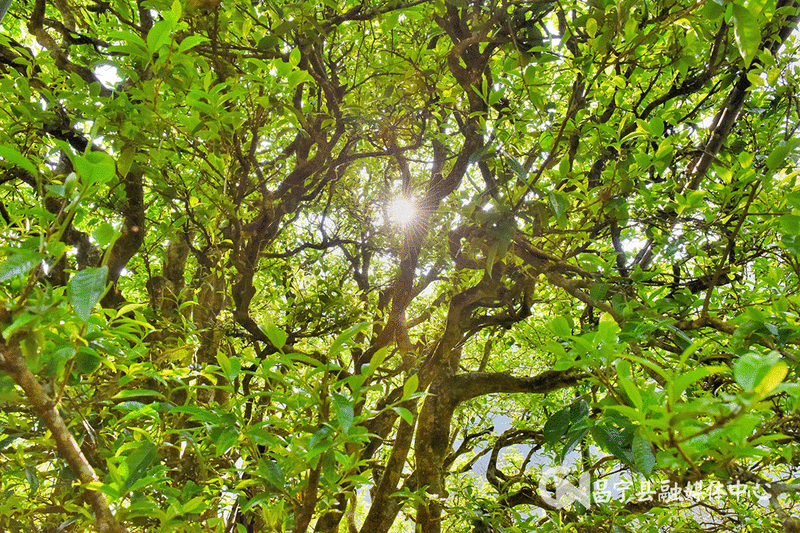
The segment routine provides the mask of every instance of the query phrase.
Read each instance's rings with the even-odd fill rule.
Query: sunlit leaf
[[[780,361],[773,366],[760,381],[758,385],[754,388],[754,392],[760,395],[765,396],[773,392],[780,383],[784,380],[788,373],[789,369],[788,365],[782,361]]]
[[[166,13],[164,19],[156,22],[147,34],[147,49],[152,53],[158,52],[160,48],[168,44],[171,39],[171,35],[174,25],[174,16],[170,13],[168,17]]]
[[[734,2],[731,6],[733,10],[734,32],[738,48],[745,62],[745,66],[749,66],[756,54],[761,43],[761,28],[758,22],[758,17],[749,11],[744,5]]]
[[[31,161],[18,151],[10,146],[4,145],[0,145],[0,158],[4,160],[20,167],[32,174],[36,175],[38,172],[36,168],[31,162]]]
[[[419,376],[415,373],[407,378],[403,385],[403,399],[410,398],[413,394],[417,392],[419,380]]]
[[[268,324],[265,329],[265,333],[276,349],[281,350],[284,346],[288,338],[288,334],[278,328],[272,324]]]

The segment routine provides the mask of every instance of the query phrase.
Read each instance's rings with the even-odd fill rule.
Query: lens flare
[[[401,227],[405,228],[411,226],[417,220],[418,210],[413,198],[401,196],[392,200],[388,206],[388,214],[391,222]]]

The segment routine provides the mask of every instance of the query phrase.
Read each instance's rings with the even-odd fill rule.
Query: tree
[[[0,312],[0,529],[7,531],[263,531],[381,533],[392,531],[797,531],[800,462],[799,312],[800,192],[797,182],[799,108],[795,1],[641,0],[579,2],[450,0],[278,1],[36,0],[11,4],[0,32],[0,213],[3,219]],[[558,498],[551,466],[571,464],[570,484],[589,474],[593,501]]]

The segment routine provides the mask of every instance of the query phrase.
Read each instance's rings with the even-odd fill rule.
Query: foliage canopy
[[[385,533],[391,531],[797,531],[800,462],[800,295],[800,187],[797,182],[800,71],[794,27],[800,12],[795,0],[592,0],[587,2],[450,0],[253,0],[36,0],[11,4],[0,31],[0,446],[0,531],[260,531]],[[554,500],[547,469],[563,462],[592,479],[592,504]]]

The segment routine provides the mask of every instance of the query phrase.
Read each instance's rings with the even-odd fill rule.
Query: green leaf
[[[7,446],[8,446],[16,440],[21,439],[26,437],[26,433],[14,433],[8,434],[6,431],[6,436],[0,440],[0,452],[3,452]]]
[[[476,163],[480,161],[487,153],[492,147],[493,143],[490,142],[486,144],[472,153],[469,158],[469,164],[471,165]]]
[[[369,364],[362,365],[362,373],[367,376],[372,374],[386,359],[389,354],[389,350],[386,348],[382,348],[375,353],[372,357]]]
[[[507,163],[512,170],[519,178],[524,179],[527,175],[527,173],[522,165],[514,158],[507,154],[506,153],[505,158]]]
[[[552,448],[568,430],[571,425],[569,408],[564,408],[551,415],[543,427],[543,431],[545,442]]]
[[[191,418],[203,422],[214,424],[219,424],[221,421],[220,417],[212,411],[199,407],[186,405],[188,406],[175,406],[170,411],[174,413],[185,413],[191,415]]]
[[[581,399],[575,403],[571,406],[569,410],[570,420],[573,425],[583,421],[589,414],[590,410],[588,404],[585,400]]]
[[[113,398],[118,399],[123,399],[136,397],[136,398],[149,396],[153,396],[156,398],[164,400],[166,399],[163,394],[157,391],[152,390],[148,389],[129,389],[127,390],[123,390],[114,395]]]
[[[181,41],[179,48],[179,53],[184,53],[194,47],[209,41],[209,39],[202,35],[190,35]]]
[[[569,432],[565,441],[564,447],[559,455],[559,462],[563,462],[567,455],[569,455],[575,448],[585,437],[590,430],[586,427],[581,428],[576,428]]]
[[[643,401],[639,389],[633,382],[629,376],[631,376],[631,364],[626,360],[620,360],[617,364],[617,372],[618,382],[628,398],[637,410],[642,410],[643,406]]]
[[[29,465],[25,465],[25,478],[28,483],[31,495],[36,494],[38,491],[40,485],[37,472],[35,466]]]
[[[735,39],[741,55],[744,59],[745,63],[745,67],[749,67],[752,61],[755,57],[761,43],[761,29],[758,21],[758,17],[752,13],[743,5],[734,2],[732,5],[733,14]]]
[[[734,364],[734,378],[744,391],[751,392],[757,388],[768,375],[775,365],[779,364],[780,358],[780,354],[774,352],[764,355],[750,352],[738,358]]]
[[[329,437],[334,431],[328,426],[324,426],[317,431],[311,437],[308,450],[310,459],[315,457],[332,446],[332,443]]]
[[[107,275],[108,270],[106,265],[101,267],[88,267],[72,276],[68,283],[69,296],[69,300],[78,316],[84,321],[88,321],[92,308],[100,299],[105,291]]]
[[[73,158],[76,171],[79,174],[84,185],[89,185],[97,183],[108,183],[116,177],[116,164],[112,158],[107,154],[103,152],[90,152],[83,156]]]
[[[692,340],[685,332],[671,324],[665,323],[664,326],[665,327],[674,333],[673,340],[678,347],[683,351],[688,350],[693,344]]]
[[[797,149],[800,144],[800,139],[796,138],[792,138],[774,149],[767,158],[766,163],[766,167],[769,172],[773,172],[782,166],[787,157]]]
[[[619,459],[627,464],[632,463],[632,454],[630,450],[626,445],[626,439],[624,435],[616,429],[607,427],[603,425],[596,425],[591,429],[592,436],[599,446]]]
[[[294,47],[290,53],[289,60],[290,64],[293,66],[297,66],[299,63],[301,59],[301,52],[299,47]]]
[[[150,53],[158,52],[160,48],[170,43],[175,20],[174,15],[170,12],[163,12],[164,19],[155,23],[148,33],[147,36],[147,48]]]
[[[288,334],[278,328],[274,324],[269,324],[265,329],[265,333],[268,338],[273,345],[277,350],[282,350],[288,338]]]
[[[669,393],[670,399],[672,403],[676,402],[682,393],[691,385],[697,381],[713,373],[718,367],[709,367],[703,366],[686,372],[678,376],[668,383]]]
[[[646,418],[642,412],[632,407],[625,405],[608,405],[605,409],[610,410],[620,413],[630,420],[634,421],[643,425],[646,419]]]
[[[24,155],[7,145],[0,145],[0,158],[18,166],[34,175],[34,176],[38,175],[38,170]]]
[[[215,439],[216,449],[216,455],[219,456],[227,452],[237,443],[240,433],[239,428],[235,427],[227,427],[217,435]]]
[[[762,397],[766,396],[773,392],[785,378],[788,373],[789,368],[783,360],[778,352],[773,351],[768,354],[749,353],[742,356],[734,363],[734,377],[745,392],[753,392]]]
[[[241,512],[246,512],[260,504],[268,503],[274,498],[274,494],[270,491],[264,491],[246,501],[241,507]],[[247,528],[242,524],[237,524],[237,533],[247,533]],[[285,489],[284,485],[275,485],[268,483],[275,488],[278,488],[281,492]],[[263,476],[265,480],[269,481],[268,477]]]
[[[42,261],[46,257],[44,254],[30,250],[21,249],[3,261],[0,265],[0,283],[14,278],[27,276],[28,272]]]
[[[558,338],[568,338],[571,334],[571,327],[567,319],[563,316],[558,315],[554,318],[550,324],[550,328]]]
[[[82,346],[78,350],[75,359],[74,371],[82,375],[87,375],[91,374],[97,370],[101,364],[102,360],[96,351],[88,347]]]
[[[790,206],[796,210],[800,210],[800,191],[793,191],[787,195],[786,199],[789,206]]]
[[[39,317],[39,315],[27,312],[23,312],[18,315],[9,326],[6,327],[2,332],[2,336],[7,339],[11,337],[15,332],[24,328],[25,326]]]
[[[402,400],[408,399],[417,392],[419,381],[419,376],[415,373],[408,377],[403,386],[403,393]]]
[[[624,358],[637,363],[648,368],[657,374],[666,381],[670,381],[671,377],[662,367],[655,363],[645,358],[637,356],[624,353],[621,353],[620,356],[624,357]]]
[[[660,137],[664,132],[664,122],[662,118],[658,116],[655,116],[650,119],[648,126],[649,131],[653,137]]]
[[[598,24],[596,18],[587,18],[585,28],[586,32],[589,37],[593,37],[597,34]]]
[[[560,192],[554,191],[550,191],[549,196],[550,204],[556,217],[559,218],[564,214],[571,204],[570,199],[568,196]]]
[[[259,461],[258,468],[258,472],[267,482],[271,486],[282,490],[284,489],[286,482],[285,476],[283,471],[279,464],[274,459],[263,458]]]
[[[135,148],[129,146],[122,150],[120,155],[117,160],[117,170],[122,177],[127,175],[135,159],[136,152],[137,152]]]
[[[781,230],[781,232],[785,235],[793,236],[800,235],[800,215],[790,214],[782,215],[778,220]]]
[[[119,41],[126,44],[123,48],[129,46],[134,50],[139,49],[140,53],[140,57],[142,56],[141,52],[147,51],[147,45],[140,35],[131,31],[111,31],[107,34],[109,40]]]
[[[115,237],[117,236],[117,232],[111,223],[107,222],[103,222],[92,232],[92,236],[99,248],[103,248],[114,241]]]
[[[223,352],[218,352],[216,357],[222,371],[226,376],[231,376],[231,366],[230,359]]]
[[[488,277],[491,278],[496,255],[501,245],[501,242],[494,241],[489,247],[487,251],[486,258],[486,265],[485,269]]]
[[[789,368],[787,364],[782,361],[780,361],[771,368],[761,380],[758,385],[754,388],[754,392],[762,396],[766,396],[773,392],[776,388],[785,378],[788,373]]]
[[[205,498],[201,496],[199,496],[192,499],[186,503],[182,505],[181,510],[181,514],[192,514],[198,511],[206,509],[207,505]]]
[[[595,302],[601,302],[606,296],[608,292],[608,285],[605,283],[596,283],[591,286],[590,291],[590,295],[591,299]]]
[[[334,357],[339,354],[345,344],[360,332],[365,330],[370,326],[370,322],[360,322],[337,336],[337,337],[331,345],[329,352],[329,357]]]
[[[124,463],[127,468],[127,476],[125,479],[120,491],[123,497],[137,481],[144,477],[147,472],[154,463],[160,460],[160,456],[155,445],[151,441],[140,442],[133,452],[126,456]]]
[[[6,14],[9,7],[10,7],[11,3],[12,0],[3,0],[1,1],[0,2],[0,22],[2,21]]]
[[[349,433],[353,423],[354,417],[354,409],[352,403],[349,398],[339,393],[335,392],[332,394],[336,417],[344,433]]]
[[[635,435],[631,444],[631,450],[636,470],[649,477],[653,470],[656,464],[656,459],[652,452],[651,446],[650,442],[639,436]]]
[[[222,352],[218,352],[216,356],[218,364],[220,365],[220,367],[225,374],[230,374],[231,369],[230,358]]]
[[[400,417],[409,425],[413,425],[414,420],[413,413],[409,409],[402,407],[394,407],[394,411],[397,412]]]

